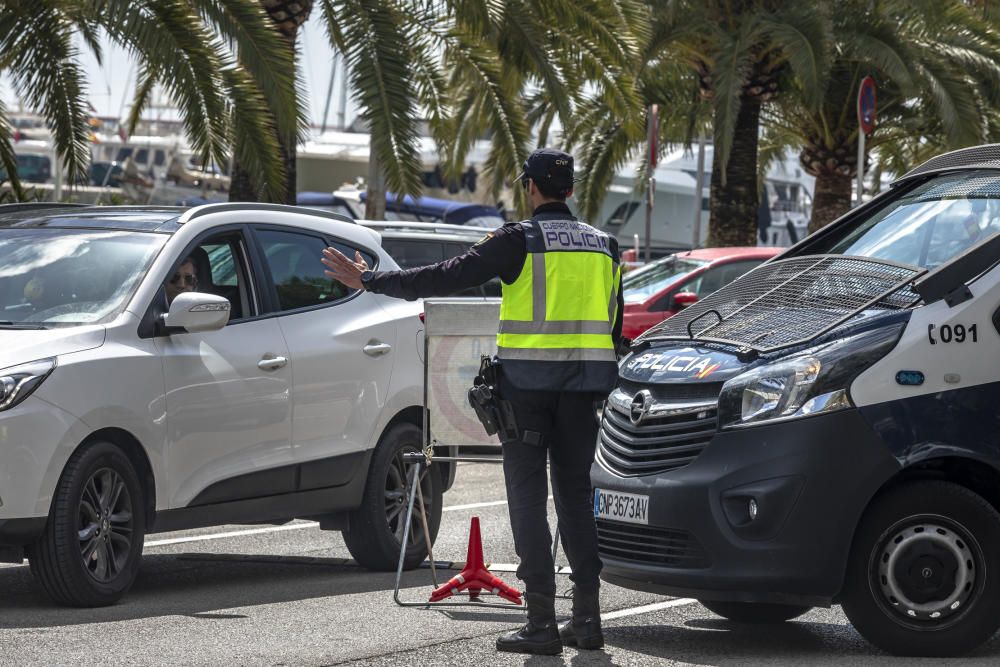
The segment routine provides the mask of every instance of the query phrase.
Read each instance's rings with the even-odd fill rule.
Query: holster
[[[488,435],[497,435],[502,443],[517,441],[519,435],[517,423],[511,403],[502,399],[498,390],[499,378],[499,362],[486,355],[482,355],[479,372],[468,392],[468,400]]]

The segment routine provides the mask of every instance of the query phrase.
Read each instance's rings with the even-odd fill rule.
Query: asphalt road
[[[92,611],[54,607],[36,588],[26,566],[0,566],[0,665],[332,665],[350,663],[370,665],[610,665],[800,665],[805,663],[847,665],[912,665],[921,661],[888,658],[867,644],[849,625],[839,608],[817,609],[795,621],[777,626],[743,626],[720,619],[693,601],[665,598],[605,585],[602,591],[607,647],[603,652],[567,650],[558,659],[497,654],[492,646],[498,633],[524,623],[521,612],[489,609],[436,611],[396,607],[391,598],[394,575],[368,572],[344,561],[349,557],[339,534],[322,532],[313,524],[297,523],[276,527],[230,526],[149,536],[141,575],[127,598],[117,606]],[[462,465],[455,488],[445,496],[446,511],[435,555],[440,560],[464,560],[470,516],[481,517],[486,559],[500,567],[515,562],[497,466]],[[431,589],[430,572],[425,569],[405,574],[402,595],[407,600],[425,600]],[[996,665],[1000,659],[1000,641],[995,639],[971,657],[940,663]],[[556,609],[569,613],[569,602],[560,601]],[[501,575],[516,585],[513,574]]]

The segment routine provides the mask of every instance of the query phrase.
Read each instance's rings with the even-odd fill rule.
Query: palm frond
[[[0,99],[0,163],[6,175],[5,179],[10,185],[15,201],[22,201],[26,200],[26,194],[22,187],[17,170],[17,158],[12,144],[13,136],[5,105]]]
[[[420,175],[421,167],[416,145],[418,135],[415,103],[417,94],[410,76],[412,61],[408,47],[414,28],[401,22],[397,7],[387,0],[322,0],[324,17],[341,25],[352,25],[351,30],[340,32],[341,48],[351,72],[351,82],[361,108],[361,115],[368,122],[371,139],[371,150],[382,166],[388,188],[402,194],[419,195],[421,184]]]
[[[832,23],[824,4],[810,5],[804,4],[794,8],[787,7],[779,14],[762,18],[762,29],[771,43],[781,54],[781,58],[788,63],[803,93],[805,102],[814,108],[820,104],[830,65],[830,58]]]
[[[83,174],[89,158],[90,131],[85,103],[85,76],[78,59],[78,52],[73,43],[74,23],[53,0],[9,0],[0,6],[0,47],[5,67],[10,69],[15,88],[28,106],[39,110],[52,129],[54,143],[60,159],[56,169],[61,169],[63,163],[73,179]]]
[[[308,98],[300,77],[295,76],[295,53],[288,42],[277,30],[258,0],[191,0],[193,5],[235,53],[244,70],[251,75],[265,98],[279,133],[295,142],[303,140],[309,122],[303,101]]]

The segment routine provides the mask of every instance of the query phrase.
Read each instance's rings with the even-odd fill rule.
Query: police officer
[[[402,271],[372,272],[358,253],[352,261],[331,247],[323,252],[327,275],[351,287],[408,299],[452,294],[499,276],[503,282],[497,355],[501,370],[499,394],[512,403],[520,438],[503,444],[503,463],[515,548],[521,562],[516,574],[526,585],[528,624],[497,639],[497,650],[527,653],[558,654],[564,643],[592,649],[603,646],[598,598],[600,569],[589,472],[594,457],[598,430],[594,404],[608,395],[617,379],[616,347],[621,335],[623,304],[617,240],[574,218],[564,201],[572,193],[574,178],[573,157],[561,151],[547,148],[534,151],[525,162],[518,180],[534,210],[530,220],[507,224],[487,236],[465,254],[436,264]],[[555,580],[547,513],[546,460],[548,456],[560,535],[573,572],[574,594],[572,620],[557,626],[554,611]]]

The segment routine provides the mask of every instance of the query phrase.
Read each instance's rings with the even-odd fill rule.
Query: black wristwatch
[[[373,277],[375,273],[371,270],[364,270],[360,276],[360,280],[363,286],[367,286],[367,284]]]

